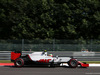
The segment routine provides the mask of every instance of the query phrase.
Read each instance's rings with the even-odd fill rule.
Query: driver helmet
[[[44,52],[47,52],[47,50],[44,50]]]
[[[47,55],[53,57],[53,55],[51,54]]]

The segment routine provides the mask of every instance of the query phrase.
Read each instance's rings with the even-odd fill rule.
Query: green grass
[[[0,63],[11,63],[11,61],[9,60],[0,60]]]
[[[100,61],[82,61],[80,62],[85,62],[89,64],[100,64]]]

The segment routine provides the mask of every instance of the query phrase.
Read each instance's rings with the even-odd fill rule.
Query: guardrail
[[[70,57],[73,56],[73,57],[78,59],[80,61],[100,61],[100,52],[79,52],[65,51],[48,51],[48,54],[53,54],[53,56],[59,55],[57,56],[64,57],[62,56],[66,57]],[[11,51],[0,51],[0,60],[10,60],[11,58]],[[26,55],[33,52],[29,51],[23,51],[22,54],[22,56]]]

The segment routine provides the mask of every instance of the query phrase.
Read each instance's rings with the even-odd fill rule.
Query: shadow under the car
[[[21,67],[11,66],[4,66],[4,67],[17,68],[55,68],[59,67],[66,68],[71,68],[68,66],[53,66],[55,67],[51,66],[53,67],[43,66],[34,66],[30,65],[32,66],[25,66]]]

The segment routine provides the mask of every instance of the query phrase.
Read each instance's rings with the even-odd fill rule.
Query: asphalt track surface
[[[100,67],[96,67],[82,68],[75,68],[61,67],[50,68],[46,67],[26,67],[18,68],[11,66],[13,67],[9,66],[0,66],[0,75],[100,75]]]

